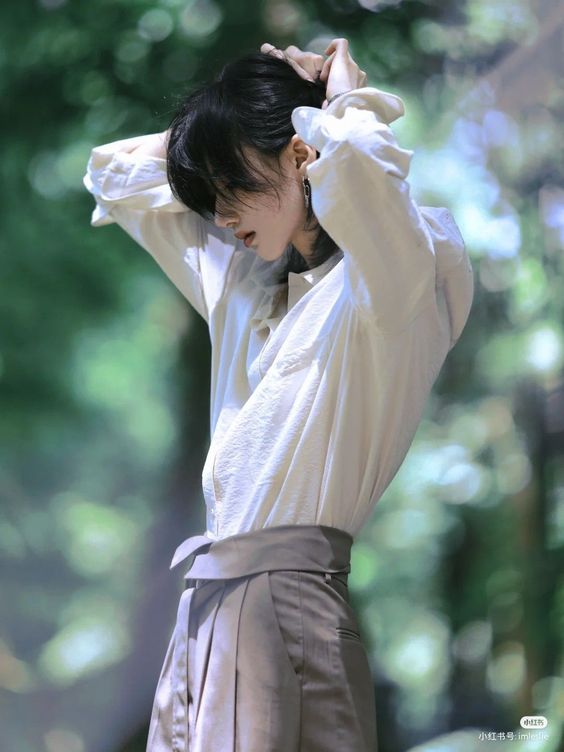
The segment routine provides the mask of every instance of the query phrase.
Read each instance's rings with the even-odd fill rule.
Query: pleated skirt
[[[146,752],[354,752],[377,752],[375,695],[369,661],[355,613],[350,605],[347,585],[352,537],[345,531],[321,525],[268,527],[215,541],[201,535],[187,539],[177,549],[170,568],[190,557],[192,562],[185,575],[186,587],[180,599],[175,627],[169,643],[155,693]]]

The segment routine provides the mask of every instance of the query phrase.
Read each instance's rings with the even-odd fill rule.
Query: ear
[[[294,134],[291,139],[288,145],[290,161],[291,161],[293,167],[298,170],[300,177],[306,176],[306,167],[310,164],[317,158],[317,153],[314,148],[303,141],[298,134]]]

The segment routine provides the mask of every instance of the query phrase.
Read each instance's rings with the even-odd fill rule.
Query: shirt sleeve
[[[381,331],[390,333],[402,331],[434,299],[436,286],[445,282],[455,267],[460,278],[458,288],[452,287],[450,300],[453,310],[451,342],[459,335],[472,297],[471,280],[472,272],[462,237],[447,208],[419,207],[411,197],[407,176],[414,151],[399,147],[389,124],[404,114],[404,104],[399,96],[372,87],[363,87],[338,97],[324,110],[307,106],[295,107],[291,120],[298,135],[320,153],[307,169],[312,188],[312,206],[317,219],[343,251],[346,291],[355,307],[370,318]],[[458,292],[463,296],[461,300],[454,299]]]
[[[450,330],[450,350],[456,344],[467,322],[473,301],[474,289],[473,271],[463,238],[451,212],[446,208],[425,206],[421,206],[420,210],[426,222],[432,237],[436,263],[435,272],[435,284],[436,294],[444,296]]]
[[[118,140],[92,149],[83,182],[87,190],[94,196],[96,204],[91,217],[91,225],[95,227],[116,223],[150,254],[195,310],[209,323],[211,311],[223,293],[236,244],[228,236],[226,230],[208,222],[175,199],[168,183],[165,158],[130,153],[151,135]]]

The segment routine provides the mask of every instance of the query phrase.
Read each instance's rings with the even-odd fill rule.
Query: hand
[[[276,48],[271,43],[265,43],[261,45],[260,51],[278,57],[287,61],[296,71],[302,78],[314,82],[317,80],[325,62],[325,58],[321,55],[300,50],[297,46],[293,45],[288,46],[284,51]]]
[[[338,38],[333,40],[325,50],[325,54],[330,56],[325,60],[319,79],[326,84],[326,98],[321,109],[327,109],[328,101],[336,94],[355,89],[366,85],[367,79],[366,73],[360,69],[350,55],[348,39]]]

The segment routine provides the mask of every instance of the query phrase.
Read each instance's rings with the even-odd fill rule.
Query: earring
[[[308,177],[303,177],[302,179],[303,183],[304,199],[305,206],[307,211],[309,211],[311,206],[311,187],[310,182]]]

